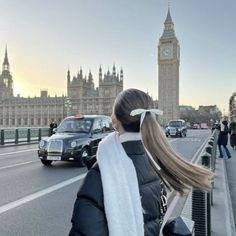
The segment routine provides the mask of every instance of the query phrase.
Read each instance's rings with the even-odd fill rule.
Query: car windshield
[[[90,131],[92,124],[92,120],[86,119],[66,119],[68,120],[64,120],[59,126],[57,130],[58,133],[62,133],[66,132],[71,133],[88,133]]]
[[[169,124],[169,126],[174,127],[181,127],[182,126],[182,122],[180,121],[170,121]]]

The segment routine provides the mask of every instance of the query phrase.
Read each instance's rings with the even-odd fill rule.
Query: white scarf
[[[117,132],[113,132],[103,139],[99,144],[97,155],[98,163],[100,169],[103,189],[105,212],[108,224],[109,236],[144,236],[144,224],[141,201],[136,171],[132,161],[127,155],[121,143],[120,137]]]

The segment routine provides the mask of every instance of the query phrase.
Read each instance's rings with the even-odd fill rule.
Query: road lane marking
[[[47,188],[32,194],[17,200],[9,203],[2,206],[0,206],[0,214],[20,206],[31,201],[41,197],[45,195],[60,189],[73,183],[80,180],[85,177],[86,173],[80,175],[70,179],[62,182],[53,186]]]
[[[199,138],[185,138],[185,141],[192,142],[200,142],[203,141]]]
[[[26,150],[22,150],[14,152],[5,153],[1,153],[0,156],[9,155],[20,153],[34,151],[39,150],[37,149],[28,149]]]
[[[180,139],[176,138],[174,139],[168,140],[170,143],[176,141]]]
[[[14,152],[5,153],[1,153],[0,156],[5,155],[10,155],[19,153],[26,152],[35,151],[39,149],[28,149],[26,150],[22,150]]]
[[[209,134],[203,142],[203,143],[197,151],[191,160],[192,163],[194,163],[201,164],[199,163],[200,159],[200,158],[205,149],[206,145],[209,140],[211,135]]]
[[[35,162],[38,162],[38,160],[34,160],[36,161],[30,161],[22,163],[19,163],[15,164],[2,167],[0,167],[0,170],[6,169],[18,166],[24,165]]]

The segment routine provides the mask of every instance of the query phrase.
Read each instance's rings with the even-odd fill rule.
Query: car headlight
[[[76,147],[77,144],[76,141],[72,141],[71,144],[72,149],[73,148]]]
[[[46,141],[42,140],[39,142],[39,147],[42,148],[45,146],[46,146]]]

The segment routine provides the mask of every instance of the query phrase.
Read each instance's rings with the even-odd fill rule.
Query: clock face
[[[163,48],[162,51],[162,55],[165,56],[169,56],[171,53],[171,49],[167,47],[165,48]]]

